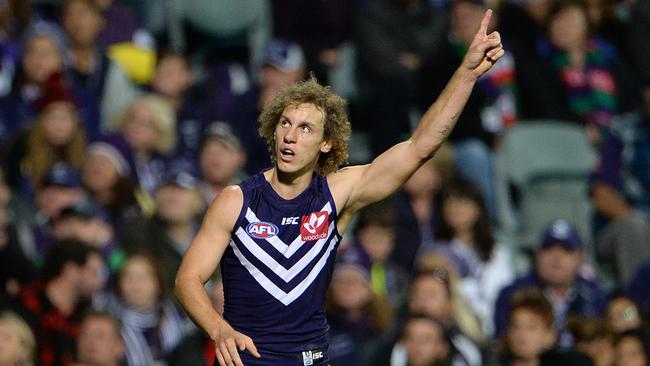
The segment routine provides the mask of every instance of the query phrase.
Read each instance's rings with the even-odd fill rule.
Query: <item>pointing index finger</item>
[[[488,9],[485,13],[480,26],[479,30],[479,34],[483,35],[487,35],[487,32],[491,17],[492,13],[492,9]]]

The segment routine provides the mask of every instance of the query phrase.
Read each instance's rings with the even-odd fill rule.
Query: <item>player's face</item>
[[[303,103],[295,106],[288,106],[282,114],[275,130],[276,152],[276,166],[282,173],[299,174],[313,171],[316,167],[320,153],[328,153],[332,147],[324,138],[324,116],[322,111],[312,104]]]

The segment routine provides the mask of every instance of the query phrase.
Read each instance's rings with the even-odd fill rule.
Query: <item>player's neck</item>
[[[285,199],[292,199],[298,196],[308,188],[311,182],[314,172],[312,169],[305,172],[288,173],[284,173],[278,170],[276,166],[265,173],[265,177],[279,196]]]

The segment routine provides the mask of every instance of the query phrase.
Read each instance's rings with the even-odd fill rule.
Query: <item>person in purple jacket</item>
[[[369,164],[337,169],[346,160],[350,125],[344,109],[345,101],[312,79],[285,88],[262,110],[260,133],[267,141],[274,167],[221,192],[212,204],[196,237],[186,253],[176,278],[176,296],[194,321],[215,341],[217,365],[328,365],[327,321],[324,309],[325,297],[332,273],[336,250],[355,213],[364,207],[385,198],[397,190],[426,161],[433,156],[452,130],[476,82],[504,53],[499,34],[495,32],[488,34],[487,29],[492,13],[488,9],[465,58],[445,89],[423,117],[415,131],[409,139],[392,147]],[[219,264],[222,272],[225,298],[223,318],[214,310],[203,286]]]

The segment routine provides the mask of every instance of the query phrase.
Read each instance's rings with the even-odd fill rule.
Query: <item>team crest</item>
[[[322,239],[327,237],[329,226],[328,215],[328,211],[320,211],[318,212],[314,212],[306,216],[302,217],[300,226],[301,238],[304,241],[310,241]]]
[[[267,239],[276,236],[278,233],[278,227],[272,223],[266,222],[253,222],[248,225],[246,229],[248,235],[254,238],[259,239]]]

